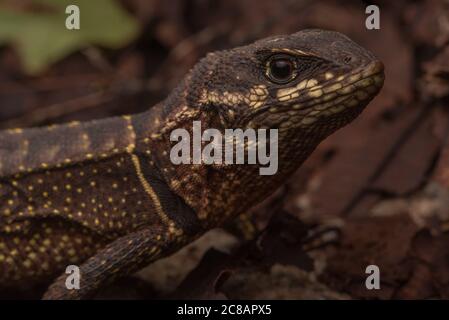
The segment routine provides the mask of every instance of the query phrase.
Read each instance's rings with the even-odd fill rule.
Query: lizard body
[[[74,123],[41,128],[7,130],[0,133],[0,287],[21,286],[50,281],[70,264],[80,265],[81,274],[81,290],[66,290],[64,274],[55,280],[44,297],[49,299],[82,298],[90,296],[105,283],[175,251],[213,227],[220,226],[266,198],[299,166],[323,139],[355,118],[378,92],[383,85],[383,66],[373,55],[339,33],[319,30],[305,30],[295,34],[264,39],[247,46],[209,54],[196,65],[166,100],[141,114],[81,123]],[[192,132],[192,122],[200,120],[206,128],[216,128],[221,131],[227,128],[275,128],[279,130],[278,172],[271,176],[259,176],[258,165],[222,165],[188,164],[174,165],[170,160],[170,132],[181,127]]]

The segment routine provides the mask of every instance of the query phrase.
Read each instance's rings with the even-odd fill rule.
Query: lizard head
[[[267,38],[246,46],[210,54],[199,63],[193,75],[192,83],[200,83],[201,90],[196,85],[191,91],[196,105],[218,115],[224,126],[232,128],[276,128],[283,132],[308,131],[310,135],[313,131],[320,135],[327,134],[351,121],[379,91],[383,84],[383,65],[373,54],[356,44],[344,35],[337,32],[318,30],[305,30],[294,34]]]
[[[206,120],[207,128],[228,129],[277,129],[278,135],[277,161],[279,168],[274,175],[260,175],[260,165],[223,165],[207,171],[207,184],[201,184],[199,178],[195,180],[192,173],[197,167],[189,167],[189,172],[181,168],[175,177],[184,176],[189,182],[183,192],[189,200],[196,190],[205,190],[198,201],[187,201],[194,206],[201,202],[198,212],[218,212],[217,208],[231,212],[245,210],[267,196],[291,175],[323,139],[355,118],[381,89],[384,80],[383,65],[374,55],[338,32],[318,30],[305,30],[294,34],[263,39],[247,46],[209,54],[196,65],[189,74],[183,92],[186,111]],[[200,214],[205,218],[208,213]],[[176,189],[179,184],[173,184]]]

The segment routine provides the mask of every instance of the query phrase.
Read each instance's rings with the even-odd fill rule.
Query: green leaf
[[[0,44],[13,44],[20,56],[25,70],[29,74],[39,73],[51,64],[63,58],[69,54],[92,45],[115,49],[124,46],[134,39],[138,32],[138,23],[120,7],[115,0],[31,0],[32,4],[43,9],[40,10],[27,10],[16,8],[12,4],[7,5],[0,0]],[[67,30],[66,25],[66,20],[69,15],[65,13],[66,7],[73,4],[78,6],[80,10],[80,30]]]

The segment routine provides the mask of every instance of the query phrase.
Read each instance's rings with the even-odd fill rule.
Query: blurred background
[[[449,123],[449,2],[444,0],[383,1],[231,0],[0,0],[0,128],[28,127],[78,120],[85,120],[144,111],[165,98],[192,66],[208,52],[246,44],[262,37],[295,32],[305,28],[320,28],[340,31],[377,55],[385,63],[386,77],[384,89],[355,122],[328,138],[298,172],[270,199],[253,210],[252,219],[257,231],[256,239],[246,240],[235,226],[222,230],[214,230],[185,249],[106,289],[100,296],[108,298],[280,298],[393,299],[449,298],[449,149],[447,142]],[[81,30],[70,31],[65,28],[65,7],[71,4],[79,5],[81,13]],[[367,290],[365,269],[370,263],[379,266],[381,273],[381,290]],[[371,3],[380,7],[380,30],[367,30],[365,9]]]

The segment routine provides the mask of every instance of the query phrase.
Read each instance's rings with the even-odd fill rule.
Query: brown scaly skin
[[[210,54],[199,62],[166,100],[140,115],[42,128],[0,132],[0,287],[24,287],[39,283],[47,283],[59,275],[43,297],[47,299],[77,299],[89,297],[98,289],[115,278],[135,271],[153,261],[169,254],[195,239],[209,229],[222,225],[264,199],[292,174],[323,139],[355,118],[378,92],[383,85],[383,66],[373,55],[339,33],[317,30],[306,30],[291,35],[268,38],[247,46]],[[173,165],[170,160],[170,132],[177,128],[192,129],[192,120],[202,120],[202,129],[209,128],[279,128],[279,170],[274,176],[260,176],[258,165]],[[279,58],[287,59],[294,68],[289,79],[281,84],[273,80],[270,61]],[[71,264],[81,266],[81,290],[66,290],[64,269]]]

